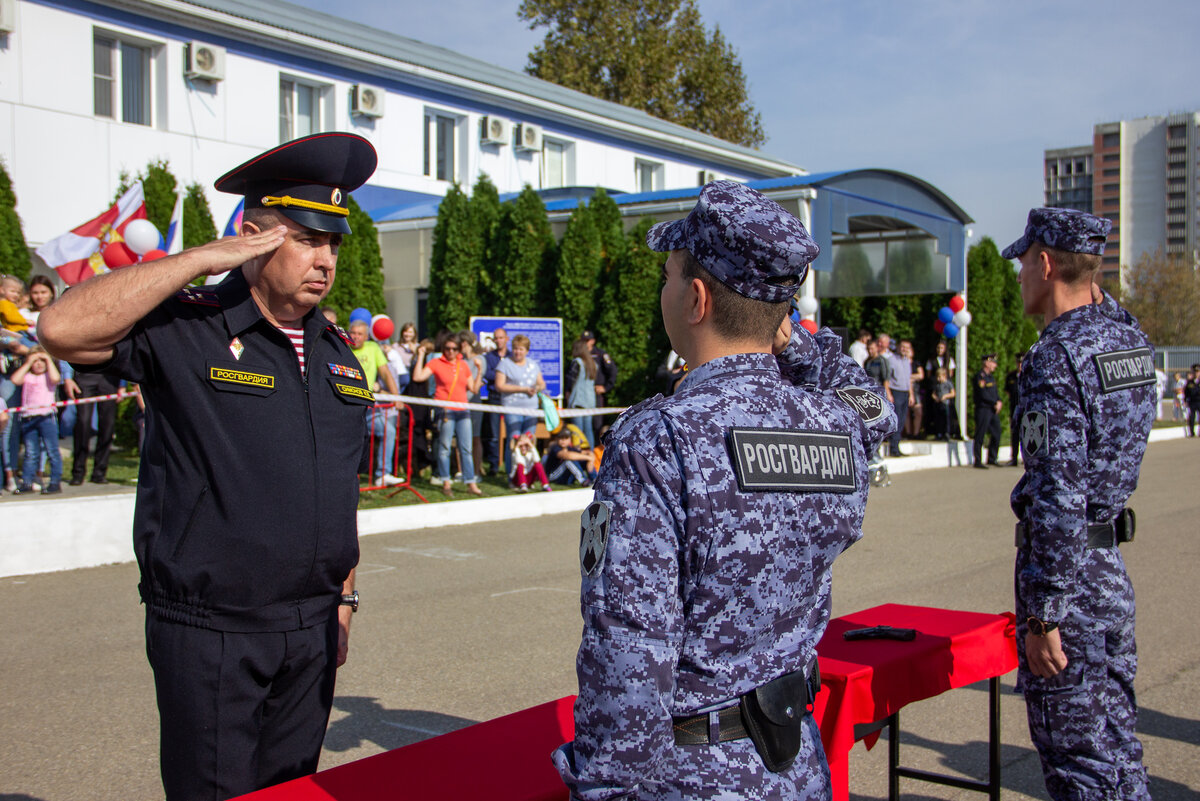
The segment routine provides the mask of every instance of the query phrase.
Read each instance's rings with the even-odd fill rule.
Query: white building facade
[[[718,176],[749,180],[804,173],[798,167],[635,111],[437,48],[275,0],[184,2],[180,0],[0,0],[0,97],[0,153],[12,178],[27,241],[34,247],[101,213],[110,205],[121,173],[141,171],[151,159],[165,159],[182,186],[196,181],[205,187],[218,228],[227,220],[238,199],[212,191],[212,181],[232,167],[279,142],[329,129],[359,133],[374,143],[380,157],[378,172],[355,199],[377,219],[392,209],[439,199],[455,181],[468,186],[486,172],[502,193],[519,191],[526,183],[537,189],[599,186],[626,192],[692,187]]]

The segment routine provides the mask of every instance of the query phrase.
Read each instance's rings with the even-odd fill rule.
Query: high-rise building
[[[1165,255],[1196,261],[1200,258],[1200,193],[1196,184],[1200,176],[1200,111],[1095,124],[1092,144],[1044,151],[1046,205],[1084,210],[1111,219],[1114,225],[1102,264],[1102,278],[1119,279],[1121,269],[1134,263],[1144,254],[1161,250]]]

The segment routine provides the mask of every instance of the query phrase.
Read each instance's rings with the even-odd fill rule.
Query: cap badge
[[[244,346],[241,342],[239,338],[236,337],[230,342],[229,349],[236,360],[239,360],[244,350]]]
[[[335,187],[332,191],[331,196],[331,203],[334,205],[340,205],[342,201],[342,194],[340,188]]]

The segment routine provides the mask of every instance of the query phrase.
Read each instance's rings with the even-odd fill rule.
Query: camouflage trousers
[[[1108,607],[1100,617],[1073,612],[1061,625],[1061,640],[1069,665],[1054,679],[1038,678],[1028,671],[1024,653],[1025,615],[1018,609],[1019,689],[1024,691],[1031,737],[1041,759],[1047,791],[1054,801],[1137,801],[1150,798],[1142,756],[1142,746],[1135,733],[1137,713],[1134,684],[1137,663],[1132,590],[1123,574],[1118,581],[1107,575],[1098,585],[1117,592],[1103,593]]]

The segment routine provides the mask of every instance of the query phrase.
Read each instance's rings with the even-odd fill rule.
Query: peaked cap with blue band
[[[229,171],[214,183],[218,191],[245,196],[245,211],[257,208],[275,208],[294,222],[316,231],[346,234],[352,233],[347,222],[349,192],[363,185],[375,171],[378,159],[374,147],[363,137],[347,133],[329,132],[311,135],[282,144]]]
[[[1055,250],[1092,255],[1103,255],[1107,236],[1112,227],[1112,221],[1072,208],[1033,208],[1029,213],[1025,232],[1020,238],[1003,250],[1002,257],[1006,259],[1019,259],[1035,241]]]
[[[785,301],[792,297],[806,277],[809,263],[819,254],[819,247],[798,219],[781,206],[750,187],[733,181],[723,180],[709,183],[702,188],[696,205],[686,218],[657,224],[648,231],[646,241],[651,250],[662,252],[680,249],[688,250],[699,264],[725,285],[746,297],[772,303]]]

